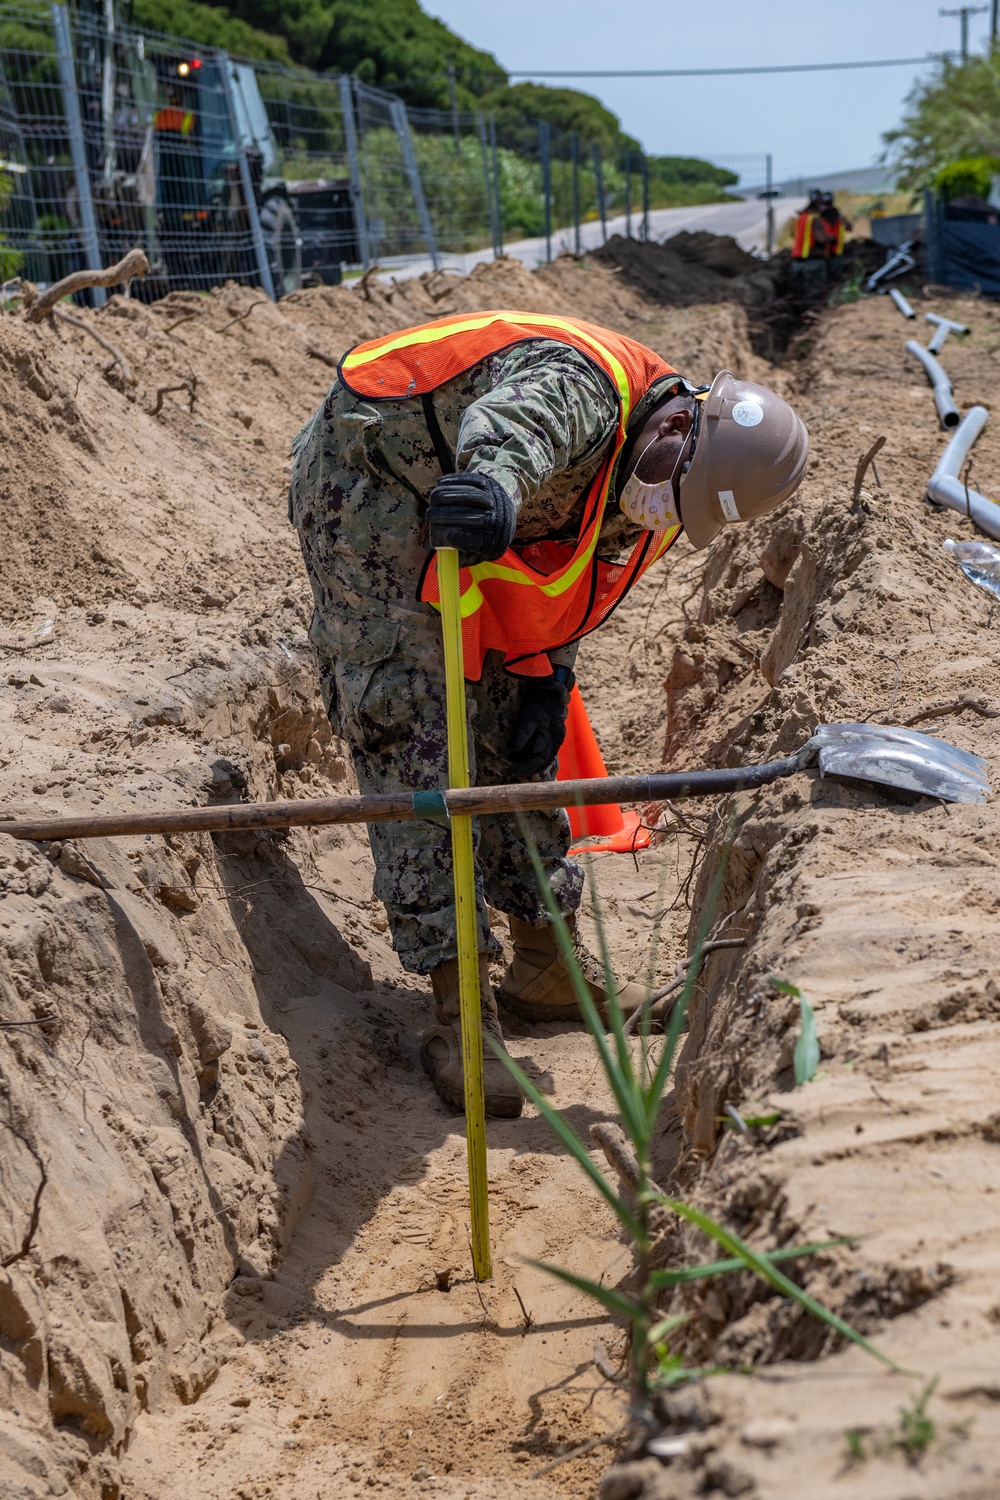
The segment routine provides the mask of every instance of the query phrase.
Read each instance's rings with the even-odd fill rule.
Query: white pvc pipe
[[[953,332],[960,335],[968,334],[970,330],[967,326],[933,313],[925,313],[925,320],[936,326],[936,331],[929,343],[928,347],[932,354],[937,354],[943,347],[949,334]]]
[[[981,433],[990,415],[983,406],[974,406],[964,417],[945,448],[927,486],[928,498],[963,515],[968,515],[979,528],[994,539],[1000,540],[1000,506],[970,488],[968,494],[959,476],[970,449]]]
[[[914,320],[916,315],[908,301],[898,289],[894,288],[890,288],[888,294],[891,299],[903,315],[907,320]]]
[[[933,389],[934,400],[942,427],[951,428],[958,426],[961,418],[952,396],[952,384],[946,372],[934,356],[923,346],[914,340],[909,340],[905,346],[906,350],[917,358],[922,364]]]

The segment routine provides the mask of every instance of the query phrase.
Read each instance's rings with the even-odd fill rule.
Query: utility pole
[[[447,70],[453,127],[455,151],[456,156],[461,156],[460,122],[457,98],[455,68],[453,58],[448,58]]]
[[[571,136],[572,188],[574,232],[574,252],[576,256],[581,256],[581,210],[579,164],[579,141],[577,133],[573,132]]]
[[[550,263],[552,258],[551,247],[552,225],[551,164],[551,143],[550,124],[542,119],[538,124],[539,142],[539,153],[541,165],[543,198],[544,204],[544,231],[546,246],[546,263]]]
[[[998,38],[998,11],[1000,11],[1000,0],[991,0],[990,17],[990,37],[991,45],[995,45]]]
[[[995,36],[995,30],[997,14],[997,0],[991,0],[991,7],[964,5],[954,9],[939,9],[939,15],[943,17],[959,17],[961,24],[961,54],[963,63],[968,60],[969,16],[983,14],[990,8],[993,28],[992,36]]]

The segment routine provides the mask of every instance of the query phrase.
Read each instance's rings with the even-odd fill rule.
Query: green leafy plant
[[[820,1050],[813,1008],[799,987],[774,976],[769,976],[769,984],[780,992],[800,1001],[800,1032],[795,1046],[793,1064],[796,1085],[802,1087],[815,1077],[820,1059]]]
[[[935,176],[933,184],[947,201],[964,196],[988,197],[993,177],[1000,173],[1000,161],[994,156],[979,156],[955,161],[940,169]]]
[[[936,1423],[928,1414],[927,1409],[938,1383],[938,1377],[934,1377],[915,1398],[910,1404],[901,1408],[897,1427],[890,1437],[891,1446],[901,1450],[910,1464],[917,1464],[937,1436]]]
[[[866,1430],[862,1428],[850,1428],[845,1431],[844,1436],[848,1461],[852,1463],[861,1463],[866,1457],[864,1441]]]
[[[634,1156],[636,1175],[633,1193],[626,1198],[596,1164],[586,1145],[521,1068],[498,1047],[494,1048],[583,1172],[606,1201],[631,1242],[635,1271],[635,1291],[628,1294],[549,1263],[535,1262],[542,1270],[589,1296],[628,1325],[630,1335],[628,1383],[633,1420],[649,1426],[655,1391],[706,1372],[686,1369],[669,1348],[669,1338],[685,1321],[683,1317],[659,1315],[659,1295],[687,1282],[748,1270],[892,1370],[896,1365],[842,1319],[816,1301],[778,1269],[779,1262],[801,1258],[850,1241],[841,1239],[765,1252],[758,1251],[732,1231],[692,1205],[662,1193],[652,1178],[651,1153],[661,1108],[721,886],[724,860],[715,878],[682,994],[671,1014],[662,1043],[652,1040],[648,1018],[640,1025],[635,1056],[617,999],[604,928],[597,911],[603,967],[609,992],[610,1036],[606,1034],[573,947],[572,940],[546,881],[536,849],[528,841],[532,861],[575,993]],[[650,1262],[657,1221],[662,1222],[664,1208],[699,1229],[725,1252],[725,1258],[690,1267],[657,1269]]]

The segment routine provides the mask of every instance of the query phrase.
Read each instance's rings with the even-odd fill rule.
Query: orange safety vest
[[[827,235],[827,245],[826,252],[827,256],[838,256],[843,255],[846,238],[846,230],[843,218],[838,217],[836,224],[836,231],[835,238],[831,238],[831,232],[834,227],[829,220],[824,218],[824,224]]]
[[[157,130],[177,133],[186,136],[192,133],[195,121],[193,112],[183,110],[174,106],[166,106],[157,112],[154,121],[154,125]]]
[[[797,216],[792,256],[796,259],[809,259],[813,246],[813,225],[817,216],[814,212],[804,211]]]
[[[498,559],[459,570],[466,677],[480,681],[487,651],[502,651],[506,668],[517,676],[549,676],[553,669],[546,653],[580,638],[604,621],[647,567],[665,554],[682,528],[643,533],[624,564],[606,563],[595,552],[608,500],[615,463],[625,441],[628,417],[657,380],[677,372],[651,351],[627,337],[574,318],[506,311],[451,316],[357,345],[344,356],[337,371],[342,385],[363,398],[376,401],[425,397],[491,355],[531,339],[553,339],[576,348],[607,376],[619,403],[619,419],[611,451],[588,488],[579,534],[575,541],[540,540],[510,548]],[[440,608],[436,558],[430,557],[419,587],[420,599]]]

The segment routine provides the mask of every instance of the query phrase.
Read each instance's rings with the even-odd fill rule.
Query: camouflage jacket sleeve
[[[618,407],[609,382],[584,356],[565,344],[543,340],[517,346],[496,360],[491,388],[466,407],[460,422],[456,450],[456,469],[487,472],[503,484],[518,510],[531,499],[552,475],[575,466],[609,441],[618,421]]]

